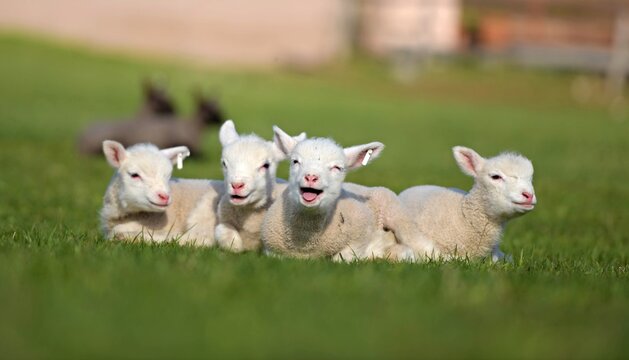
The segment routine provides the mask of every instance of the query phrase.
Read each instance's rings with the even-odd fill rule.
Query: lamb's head
[[[384,147],[383,143],[376,142],[347,148],[343,148],[330,139],[324,138],[312,138],[301,141],[297,141],[289,136],[277,127],[274,127],[276,145],[289,157],[290,164],[289,189],[291,200],[307,208],[326,210],[330,208],[337,200],[341,193],[342,184],[348,171],[365,165],[372,159],[379,156]]]
[[[533,166],[530,160],[523,156],[515,153],[503,153],[487,160],[471,149],[456,145],[453,149],[455,159],[463,172],[475,178],[475,187],[479,190],[488,206],[487,210],[493,217],[507,219],[529,212],[534,209],[537,202],[533,185]]]
[[[109,164],[117,170],[117,180],[120,184],[118,195],[119,199],[124,207],[129,211],[163,212],[171,202],[169,183],[171,177],[173,165],[191,154],[186,146],[181,146],[160,150],[152,144],[138,144],[125,149],[123,145],[115,141],[105,140],[103,144],[103,151]]]
[[[228,120],[220,127],[219,138],[223,147],[221,159],[227,193],[230,197],[230,202],[234,205],[250,205],[257,206],[265,203],[274,186],[278,163],[287,157],[273,142],[267,141],[255,135],[239,135],[232,120]],[[306,138],[303,132],[297,139]]]

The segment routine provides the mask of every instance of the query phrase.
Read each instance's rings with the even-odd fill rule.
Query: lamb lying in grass
[[[251,250],[257,250],[261,248],[260,231],[264,215],[271,204],[285,186],[283,180],[276,183],[276,173],[278,162],[285,159],[285,154],[279,150],[273,142],[266,141],[255,135],[240,136],[236,131],[234,123],[229,119],[220,129],[219,136],[223,149],[221,160],[224,174],[224,183],[225,189],[218,205],[218,221],[215,231],[215,238],[220,247],[236,252]],[[204,208],[210,208],[214,199],[201,199],[197,213],[202,213]],[[306,137],[303,133],[295,139],[300,140]]]
[[[336,260],[350,261],[356,259],[388,257],[397,260],[413,260],[413,250],[395,242],[395,237],[386,233],[386,229],[400,232],[409,231],[408,222],[402,230],[387,208],[391,206],[387,201],[398,202],[395,194],[384,188],[369,188],[353,184],[342,185],[346,172],[365,165],[380,154],[385,145],[375,142],[343,149],[330,139],[314,138],[298,142],[275,126],[275,138],[278,145],[291,161],[289,183],[279,199],[273,203],[266,214],[262,230],[262,238],[266,250],[271,253],[301,258],[329,256]]]
[[[103,142],[103,151],[109,164],[117,170],[110,182],[104,197],[104,205],[100,213],[102,230],[106,238],[160,242],[173,239],[181,243],[190,243],[198,245],[210,245],[214,244],[213,233],[215,222],[215,212],[207,211],[197,214],[192,213],[201,198],[211,201],[220,197],[223,189],[222,181],[182,179],[171,179],[173,164],[181,165],[181,161],[190,154],[188,148],[183,146],[160,150],[152,144],[139,144],[126,149],[120,143],[108,140]]]
[[[418,227],[434,244],[434,253],[426,252],[424,248],[411,245],[420,256],[451,258],[456,257],[483,257],[491,254],[494,261],[506,258],[498,247],[507,221],[533,210],[537,201],[532,183],[533,173],[532,163],[522,155],[511,153],[504,153],[492,158],[485,159],[471,149],[458,146],[453,148],[454,157],[462,171],[476,180],[469,193],[456,189],[451,189],[435,186],[421,186],[413,187],[402,192],[399,197],[415,220]]]

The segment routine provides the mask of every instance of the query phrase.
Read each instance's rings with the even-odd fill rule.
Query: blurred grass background
[[[516,358],[625,358],[629,339],[629,289],[627,260],[629,253],[629,118],[611,117],[601,98],[579,104],[570,93],[574,75],[465,63],[434,64],[410,85],[395,84],[383,64],[361,59],[308,73],[207,68],[165,60],[151,60],[98,52],[10,33],[0,33],[0,334],[2,358],[205,358],[214,356],[240,358],[382,358],[425,357]],[[507,149],[522,152],[534,162],[537,210],[508,224],[502,248],[515,256],[515,264],[490,264],[483,261],[417,264],[358,263],[352,264],[272,259],[255,254],[234,255],[215,250],[159,245],[109,243],[99,237],[97,214],[112,170],[103,158],[80,157],[75,150],[75,136],[93,119],[117,119],[134,114],[141,99],[140,80],[153,74],[165,78],[182,111],[192,113],[191,91],[196,84],[216,93],[240,132],[253,132],[270,139],[273,123],[294,134],[305,130],[309,136],[331,136],[344,146],[378,140],[388,145],[382,157],[369,166],[351,174],[348,180],[369,185],[383,185],[398,191],[417,184],[437,184],[468,189],[472,180],[459,172],[449,150],[455,145],[468,145],[487,157]],[[189,161],[177,177],[221,178],[216,130],[207,132],[204,146],[209,156]],[[284,165],[277,176],[288,175]]]

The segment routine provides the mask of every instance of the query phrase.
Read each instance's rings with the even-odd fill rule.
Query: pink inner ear
[[[116,163],[120,164],[121,161],[120,156],[120,150],[118,148],[114,147],[113,150],[113,156],[115,160]]]
[[[367,149],[365,150],[360,152],[357,157],[355,161],[351,164],[352,169],[353,168],[362,166],[362,163],[369,149]]]
[[[467,153],[462,153],[465,158],[465,161],[469,170],[473,173],[476,173],[474,160],[472,155]]]
[[[355,163],[358,164],[362,165],[362,161],[363,161],[366,155],[367,151],[367,150],[360,152],[358,157],[357,158]]]

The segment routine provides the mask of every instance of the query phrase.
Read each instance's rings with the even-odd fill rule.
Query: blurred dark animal
[[[149,118],[158,120],[165,119],[172,119],[172,117],[177,112],[172,98],[164,88],[156,85],[152,80],[144,80],[143,84],[144,102],[136,118],[150,117]]]
[[[217,101],[204,96],[199,92],[195,92],[196,112],[190,119],[180,119],[173,115],[160,115],[159,120],[154,116],[140,116],[132,120],[118,122],[102,123],[92,125],[79,137],[79,150],[86,154],[100,154],[102,150],[102,141],[107,140],[115,140],[127,146],[139,143],[149,142],[161,148],[176,146],[187,146],[193,155],[198,155],[202,152],[201,141],[202,130],[206,127],[214,125],[220,125],[224,120],[222,111]]]
[[[153,81],[147,79],[143,81],[143,102],[135,117],[119,121],[103,122],[99,122],[92,124],[82,132],[78,140],[78,147],[80,152],[86,154],[100,154],[102,141],[109,139],[115,139],[121,134],[125,127],[136,122],[152,121],[175,120],[176,109],[172,98],[164,88],[156,85]]]

